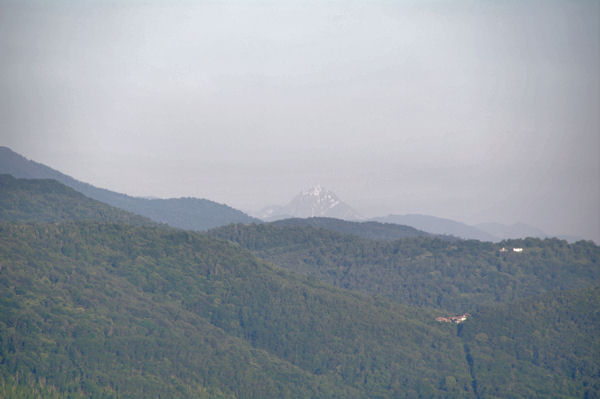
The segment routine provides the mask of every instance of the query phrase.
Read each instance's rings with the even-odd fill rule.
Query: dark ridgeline
[[[25,158],[6,147],[0,147],[0,173],[9,174],[17,178],[36,179],[54,179],[72,188],[88,197],[127,211],[149,218],[159,223],[166,223],[173,227],[199,231],[233,223],[248,223],[259,222],[259,220],[251,217],[240,211],[223,204],[204,199],[192,198],[150,199],[129,196],[93,186],[75,179],[44,165]]]
[[[124,211],[87,197],[80,193],[52,179],[18,179],[8,174],[0,174],[0,221],[29,222],[56,222],[80,220],[88,220],[92,221],[124,223],[136,225],[152,225],[157,224],[149,219],[130,212]]]
[[[433,234],[450,235],[465,239],[474,239],[484,241],[500,241],[500,238],[482,229],[449,219],[426,215],[412,214],[406,215],[390,215],[382,217],[373,218],[374,221],[385,223],[391,223],[410,226]]]

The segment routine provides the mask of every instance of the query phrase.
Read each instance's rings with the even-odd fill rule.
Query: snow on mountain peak
[[[320,194],[325,191],[326,191],[322,186],[318,185],[315,186],[307,190],[302,191],[302,194],[300,195],[309,196],[314,196],[318,197],[322,195]]]
[[[260,217],[266,220],[274,220],[292,217],[306,218],[309,217],[329,217],[350,220],[363,219],[360,215],[349,206],[340,200],[333,192],[328,190],[320,185],[317,185],[306,190],[301,191],[291,202],[284,206],[271,207],[262,211]]]

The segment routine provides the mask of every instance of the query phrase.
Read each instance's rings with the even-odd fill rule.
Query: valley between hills
[[[4,149],[0,150],[0,276],[0,398],[504,398],[600,398],[600,249],[594,242],[532,237],[491,242],[435,234],[404,225],[371,221],[356,222],[327,217],[289,218],[265,223],[224,205],[198,199],[154,200],[135,198],[94,187]],[[468,314],[460,323],[435,320]]]

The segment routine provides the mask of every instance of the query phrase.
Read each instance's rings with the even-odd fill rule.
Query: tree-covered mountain
[[[296,218],[280,220],[270,223],[275,226],[310,226],[315,228],[328,230],[374,240],[392,241],[407,237],[430,236],[430,234],[416,229],[409,226],[404,226],[390,223],[368,222],[355,222],[332,218],[313,217],[315,218]]]
[[[340,397],[446,397],[474,397],[462,347],[456,335],[434,320],[435,313],[425,309],[414,309],[327,286],[313,279],[298,277],[265,263],[232,244],[199,234],[163,228],[83,222],[60,224],[1,224],[0,229],[0,369],[5,382],[14,381],[16,375],[28,385],[52,386],[61,392],[77,392],[96,397]],[[458,382],[450,388],[443,384],[448,375]]]
[[[481,306],[459,327],[433,321],[438,312],[424,308],[413,308],[327,286],[314,279],[299,277],[265,263],[232,244],[200,234],[166,228],[87,222],[55,224],[0,224],[0,393],[5,397],[192,397],[223,398],[304,397],[327,398],[463,397],[467,398],[512,397],[545,398],[598,397],[599,289],[553,292],[505,305]]]
[[[532,239],[504,241],[498,244],[473,240],[446,240],[435,237],[412,237],[391,242],[375,241],[308,226],[263,225],[231,225],[209,231],[212,236],[233,241],[264,259],[291,270],[312,276],[336,286],[383,296],[403,304],[437,307],[456,312],[468,311],[481,303],[503,303],[557,289],[572,289],[588,287],[600,281],[600,248],[592,242],[582,241],[572,244],[556,239]],[[512,248],[522,248],[523,252],[514,252]]]
[[[537,297],[529,298],[508,304],[481,307],[469,321],[459,326],[459,335],[464,342],[473,379],[474,391],[479,398],[532,398],[536,397],[559,398],[600,398],[600,287],[571,291],[549,292]]]
[[[416,233],[401,226],[346,222],[333,219],[291,220],[270,224],[228,226],[202,233],[177,230],[92,200],[53,180],[26,180],[0,175],[0,397],[5,398],[333,398],[600,398],[600,250],[594,243],[581,241],[574,244],[555,239],[510,240],[497,244],[418,235],[389,241],[395,234]],[[434,319],[468,311],[472,316],[457,326]]]
[[[88,197],[121,209],[141,215],[160,223],[165,223],[175,227],[199,231],[233,223],[249,223],[258,222],[258,219],[253,218],[240,211],[223,204],[204,199],[192,198],[153,199],[134,197],[95,187],[89,184],[74,179],[60,172],[39,163],[27,159],[6,147],[0,147],[0,173],[9,174],[17,178],[36,179],[54,179],[72,188]]]
[[[98,201],[91,199],[53,179],[18,179],[6,174],[0,174],[0,221],[23,222],[56,222],[80,220],[93,220],[101,222],[119,222],[138,225],[150,225],[155,224],[151,220],[138,215],[115,208]]]

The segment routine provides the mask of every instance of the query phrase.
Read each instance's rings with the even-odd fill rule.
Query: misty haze
[[[464,1],[193,1],[0,0],[0,397],[347,398],[493,398],[600,398],[600,248],[600,1]]]
[[[549,235],[567,235],[600,241],[600,133],[600,27],[597,2],[443,3],[384,2],[354,3],[286,2],[251,4],[236,1],[193,4],[186,2],[126,2],[109,5],[98,2],[3,2],[0,16],[2,145],[82,181],[129,195],[160,198],[193,197],[209,199],[251,213],[271,205],[286,205],[297,193],[319,184],[331,190],[366,218],[397,214],[424,214],[470,223],[532,224]]]

